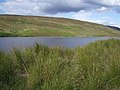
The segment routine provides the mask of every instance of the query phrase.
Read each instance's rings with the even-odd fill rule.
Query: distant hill
[[[115,26],[107,26],[107,27],[120,31],[120,28]]]
[[[83,21],[76,20],[63,18],[45,17],[41,16],[29,16],[11,15],[0,15],[0,37],[9,36],[78,36],[82,37],[95,36],[120,36],[120,31],[115,30],[112,28],[106,27],[106,26],[94,23],[87,22]]]

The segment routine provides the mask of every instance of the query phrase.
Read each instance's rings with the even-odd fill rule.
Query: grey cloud
[[[89,10],[98,9],[102,7],[111,8],[111,9],[118,6],[119,4],[120,6],[120,1],[118,0],[99,0],[101,1],[95,0],[32,0],[32,1],[40,3],[45,3],[50,4],[44,8],[44,12],[46,13],[55,14],[61,12],[77,12],[81,10]]]
[[[99,8],[102,6],[95,4],[86,2],[83,0],[62,0],[60,1],[56,0],[52,0],[52,2],[48,2],[51,0],[46,0],[49,5],[48,5],[44,8],[44,12],[46,13],[55,14],[61,12],[77,12],[81,10],[87,10]]]
[[[28,13],[29,14],[34,13],[41,14],[45,13],[50,14],[55,14],[63,12],[77,12],[81,10],[96,10],[102,7],[106,7],[106,8],[108,7],[112,9],[116,7],[118,8],[114,10],[118,10],[116,11],[120,12],[120,1],[118,0],[99,0],[101,1],[95,0],[9,0],[5,2],[4,2],[1,4],[0,5],[2,9],[5,12],[9,12],[7,13],[11,12],[16,13],[16,12],[23,13],[25,12],[22,11],[29,11],[24,14]]]

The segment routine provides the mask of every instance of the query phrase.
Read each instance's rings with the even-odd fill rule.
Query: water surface
[[[93,42],[97,40],[104,40],[112,38],[110,37],[88,37],[84,38],[78,37],[4,37],[0,38],[0,49],[4,51],[8,51],[12,49],[13,48],[22,48],[34,46],[36,42],[42,45],[46,45],[50,47],[55,46],[65,47],[69,48],[73,48],[75,47],[87,45],[88,43]]]

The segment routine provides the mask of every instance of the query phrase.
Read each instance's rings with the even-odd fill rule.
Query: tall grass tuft
[[[97,41],[86,46],[77,48],[71,49],[56,47],[50,48],[46,46],[42,46],[36,43],[37,44],[33,47],[22,50],[14,49],[13,52],[7,54],[3,52],[0,52],[0,90],[52,90],[120,90],[120,40],[112,39],[109,40]]]

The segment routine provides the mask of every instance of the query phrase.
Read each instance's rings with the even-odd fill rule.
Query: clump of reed
[[[24,49],[25,50],[14,49],[12,52],[8,53],[0,52],[0,90],[52,90],[119,90],[120,88],[120,40],[112,39],[109,40],[97,41],[86,46],[72,49],[56,47],[51,48],[37,44],[33,47]]]

